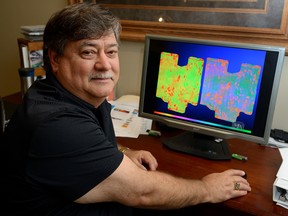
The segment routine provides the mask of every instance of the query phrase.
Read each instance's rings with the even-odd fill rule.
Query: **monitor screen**
[[[176,138],[163,143],[172,149],[194,154],[198,150],[200,155],[205,157],[210,154],[217,159],[217,150],[211,150],[219,143],[225,146],[225,139],[238,138],[267,145],[269,138],[281,72],[285,54],[285,48],[272,46],[217,41],[154,35],[146,35],[139,109],[139,115],[162,123],[173,128],[179,128],[188,132]],[[231,157],[229,150],[225,148],[227,160]],[[207,143],[212,144],[208,148]],[[196,143],[200,146],[195,147]]]

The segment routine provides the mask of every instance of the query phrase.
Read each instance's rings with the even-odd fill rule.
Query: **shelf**
[[[30,66],[26,66],[31,64],[31,61],[29,60],[29,56],[25,56],[25,54],[23,50],[22,49],[23,45],[27,47],[27,51],[26,55],[30,54],[32,51],[36,51],[43,50],[43,41],[33,41],[23,38],[18,38],[17,40],[18,44],[20,60],[20,66],[23,67],[28,67]],[[41,67],[36,67],[34,72],[35,74],[35,76],[45,76],[45,70]],[[26,62],[26,63],[24,62],[25,60]]]

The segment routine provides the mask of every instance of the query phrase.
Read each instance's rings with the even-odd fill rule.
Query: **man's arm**
[[[149,208],[166,209],[177,208],[194,205],[201,203],[210,202],[212,203],[221,202],[231,198],[246,195],[251,189],[248,182],[242,177],[245,173],[239,170],[228,170],[224,172],[211,174],[206,176],[200,180],[186,179],[173,176],[169,174],[157,171],[148,171],[140,168],[130,159],[125,155],[119,167],[114,172],[114,173],[83,196],[76,200],[77,203],[85,203],[104,202],[115,201],[129,206]],[[240,182],[240,189],[235,191],[234,186],[236,182]]]
[[[118,144],[118,150],[120,151],[127,156],[140,168],[145,170],[149,170],[154,171],[157,169],[158,165],[156,158],[148,151],[142,150],[132,150],[129,148]]]

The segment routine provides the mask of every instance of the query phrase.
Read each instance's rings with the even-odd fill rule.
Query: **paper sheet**
[[[270,137],[269,136],[269,140],[267,145],[268,147],[283,148],[288,148],[288,143],[284,143],[276,141],[274,138]]]
[[[152,124],[152,120],[151,120],[144,118],[138,116],[139,104],[139,96],[131,95],[125,95],[114,101],[108,101],[110,102],[112,106],[111,115],[114,128],[116,137],[127,137],[136,138],[141,134],[147,134],[146,131],[147,129],[151,129]]]
[[[288,183],[288,171],[287,173],[288,167],[288,148],[279,148],[280,153],[282,157],[283,161],[278,171],[276,176],[279,178],[287,181],[287,185]]]

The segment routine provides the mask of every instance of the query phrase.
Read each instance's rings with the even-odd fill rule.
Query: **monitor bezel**
[[[270,136],[270,134],[277,96],[281,75],[285,54],[285,49],[284,47],[256,44],[243,43],[226,41],[211,40],[180,37],[171,36],[163,35],[159,35],[147,34],[145,37],[145,41],[143,61],[142,76],[140,92],[139,111],[139,116],[161,122],[170,127],[198,133],[216,137],[224,139],[237,138],[254,142],[262,144],[267,144]],[[252,49],[261,50],[271,51],[279,53],[276,66],[274,80],[266,119],[267,119],[265,128],[264,133],[262,137],[253,135],[240,133],[236,131],[231,131],[224,129],[207,125],[203,126],[192,122],[187,122],[180,120],[176,119],[172,119],[164,116],[159,116],[154,114],[148,113],[143,110],[145,101],[145,96],[146,82],[148,62],[150,43],[151,40],[160,40],[173,41],[193,43],[199,43],[208,45],[225,46],[231,47]]]

